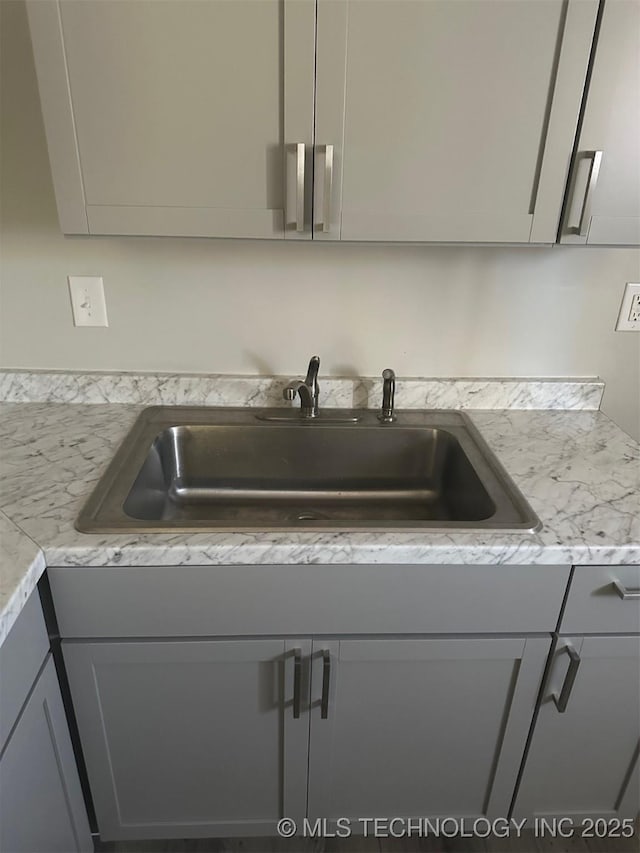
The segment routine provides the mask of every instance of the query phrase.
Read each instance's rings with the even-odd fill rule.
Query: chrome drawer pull
[[[330,671],[331,667],[331,658],[329,650],[323,650],[322,654],[323,660],[322,696],[321,699],[321,719],[327,719],[329,710]]]
[[[305,143],[297,143],[296,150],[297,163],[296,164],[296,232],[304,232],[304,203],[305,199],[304,194],[305,172]]]
[[[629,589],[623,585],[620,581],[614,580],[612,584],[617,592],[621,599],[625,600],[634,599],[640,599],[640,589]]]
[[[580,657],[574,648],[570,645],[565,645],[564,650],[569,655],[570,661],[569,666],[565,678],[565,680],[559,695],[554,693],[552,697],[557,709],[560,713],[564,713],[574,684],[581,661]]]
[[[301,686],[302,662],[301,649],[297,648],[294,651],[294,677],[293,700],[293,718],[297,720],[300,716],[301,706]]]
[[[325,233],[330,231],[331,223],[331,201],[333,177],[333,161],[334,145],[325,145],[325,165],[323,195],[323,222],[322,229]]]
[[[591,165],[578,230],[580,236],[586,236],[590,225],[592,202],[598,179],[603,153],[601,150],[589,152],[591,159]]]

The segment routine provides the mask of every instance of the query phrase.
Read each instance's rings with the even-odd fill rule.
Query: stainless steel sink
[[[76,526],[81,532],[154,532],[263,529],[319,530],[370,529],[385,530],[472,529],[534,531],[540,527],[538,519],[464,413],[444,411],[398,411],[395,423],[380,423],[375,412],[364,410],[324,410],[317,419],[302,419],[297,411],[288,409],[152,407],[141,414],[78,518]]]

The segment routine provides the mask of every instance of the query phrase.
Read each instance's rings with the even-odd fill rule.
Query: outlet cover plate
[[[625,287],[619,313],[617,322],[615,327],[616,331],[640,331],[640,283],[630,283],[628,282]]]
[[[104,293],[103,280],[100,276],[68,276],[69,289],[75,326],[98,326],[107,327],[108,323]]]

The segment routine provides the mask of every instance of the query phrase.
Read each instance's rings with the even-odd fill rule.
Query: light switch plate
[[[71,300],[73,316],[75,326],[98,326],[107,327],[108,323],[104,293],[103,281],[102,277],[94,276],[68,276],[69,289]]]

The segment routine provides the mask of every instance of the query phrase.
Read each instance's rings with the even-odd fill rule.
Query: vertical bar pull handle
[[[302,658],[301,649],[297,648],[294,651],[294,674],[293,697],[293,718],[297,720],[300,716],[301,706],[301,689],[302,667]]]
[[[636,599],[640,599],[640,589],[631,589],[627,588],[624,584],[617,580],[615,580],[612,582],[616,591],[622,600]]]
[[[331,658],[329,650],[323,650],[322,654],[323,660],[322,694],[321,701],[321,719],[328,719],[329,703],[330,677],[331,671]]]
[[[570,661],[563,685],[559,695],[553,694],[553,699],[559,712],[564,714],[574,684],[581,661],[580,657],[576,651],[571,645],[566,645],[565,649],[569,657]]]
[[[591,159],[591,163],[584,200],[582,208],[578,230],[580,236],[586,236],[590,225],[593,197],[597,184],[603,152],[600,150],[589,152]]]
[[[325,163],[323,193],[323,222],[322,229],[325,233],[330,231],[331,223],[331,203],[333,176],[334,152],[334,145],[325,145]]]
[[[305,191],[305,143],[297,143],[296,148],[296,232],[304,232],[304,213]]]

